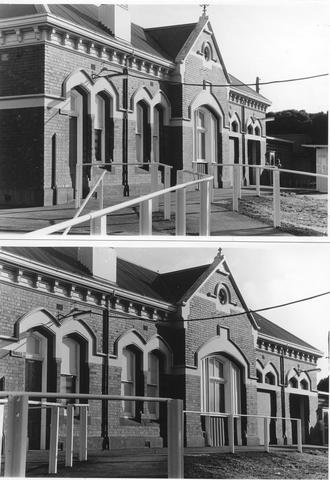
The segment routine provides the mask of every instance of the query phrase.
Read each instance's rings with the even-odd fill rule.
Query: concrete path
[[[214,201],[211,206],[211,235],[232,236],[289,235],[280,230],[254,219],[230,210],[231,190],[216,190]],[[37,230],[71,218],[76,214],[73,202],[64,206],[23,208],[15,209],[0,209],[0,234],[21,234]],[[124,209],[116,214],[107,217],[108,235],[139,235],[139,222],[138,207]],[[187,235],[199,235],[199,191],[187,192],[187,213],[186,217],[187,227]],[[163,207],[160,203],[161,212],[153,212],[153,235],[175,235],[175,217],[174,212],[169,220],[163,220]],[[70,233],[77,234],[88,234],[90,225],[86,224],[73,228]],[[97,210],[98,206],[96,200],[91,199],[83,213]],[[175,195],[171,198],[172,212],[175,211]],[[105,198],[105,206],[109,206],[115,203]],[[243,195],[254,195],[254,191],[245,191]]]

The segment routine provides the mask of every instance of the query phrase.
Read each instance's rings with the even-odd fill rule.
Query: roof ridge
[[[140,27],[142,28],[146,31],[154,30],[167,29],[171,28],[176,27],[188,26],[197,25],[198,22],[189,22],[191,23],[176,24],[163,26],[155,27]]]

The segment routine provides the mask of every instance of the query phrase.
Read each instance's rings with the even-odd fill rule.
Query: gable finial
[[[206,4],[203,4],[199,6],[203,7],[202,8],[202,16],[205,17],[207,16],[207,7],[210,5]]]

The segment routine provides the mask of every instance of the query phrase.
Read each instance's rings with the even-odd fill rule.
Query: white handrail
[[[106,171],[104,171],[100,176],[99,178],[87,196],[84,200],[82,204],[79,208],[75,214],[73,218],[77,218],[85,207],[91,197],[92,196],[103,179],[106,173]],[[63,235],[66,235],[69,231],[71,227],[68,227],[64,230]]]
[[[60,231],[83,223],[89,221],[100,218],[126,208],[135,206],[147,201],[174,191],[182,190],[191,186],[204,182],[209,182],[213,180],[212,176],[178,185],[159,191],[144,195],[136,199],[129,200],[116,205],[105,208],[88,214],[53,225],[25,234],[28,237],[33,237],[36,235],[46,235]]]
[[[257,169],[259,168],[272,171],[276,170],[280,172],[298,174],[307,176],[311,176],[324,178],[328,178],[328,174],[322,174],[310,172],[301,171],[297,170],[284,169],[273,166],[265,165],[259,164],[261,165],[256,165],[237,163],[234,164],[230,163],[220,163],[214,164],[216,163],[212,164],[212,165],[218,168],[225,166],[228,167],[234,167],[236,166],[248,168],[253,168]]]

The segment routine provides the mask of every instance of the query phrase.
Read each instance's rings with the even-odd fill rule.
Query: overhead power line
[[[330,73],[325,73],[321,74],[313,75],[308,76],[285,79],[273,80],[265,82],[259,82],[258,85],[265,85],[285,83],[301,81],[323,77],[328,76]],[[241,87],[245,86],[250,87],[255,87],[257,83],[245,83],[242,82],[238,83],[232,83],[218,84],[210,83],[210,86],[215,87]],[[208,86],[208,83],[193,83],[176,81],[168,79],[161,79],[161,81],[174,85],[197,86],[203,87]],[[132,77],[151,81],[154,79],[149,76],[137,75],[131,72],[125,73],[119,73],[117,70],[114,76],[127,75],[128,77]],[[102,76],[111,76],[114,74],[106,75],[102,75],[96,74],[95,77]]]

